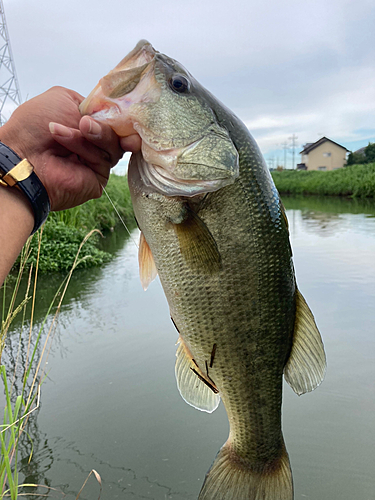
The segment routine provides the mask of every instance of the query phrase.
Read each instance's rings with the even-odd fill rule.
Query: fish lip
[[[158,53],[153,47],[150,42],[144,39],[141,39],[134,48],[134,49],[129,52],[112,71],[125,68],[123,67],[131,68],[135,68],[142,65],[142,55],[149,64],[155,57]],[[129,64],[129,62],[133,62],[133,64]]]
[[[97,119],[104,118],[108,119],[109,118],[108,113],[109,109],[111,112],[111,119],[113,114],[117,116],[121,114],[121,109],[118,104],[112,101],[105,101],[105,106],[100,109],[97,111],[94,110],[90,115],[93,119]]]

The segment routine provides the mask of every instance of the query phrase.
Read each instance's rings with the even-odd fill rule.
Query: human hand
[[[102,193],[102,186],[106,186],[110,170],[121,158],[125,150],[136,151],[140,149],[140,136],[131,136],[120,140],[108,125],[98,123],[90,117],[81,117],[78,107],[83,98],[76,92],[60,87],[54,87],[46,92],[21,105],[13,114],[9,120],[0,130],[0,141],[12,148],[21,158],[27,158],[34,167],[36,173],[48,192],[52,210],[62,210],[81,204],[90,199],[100,197]]]

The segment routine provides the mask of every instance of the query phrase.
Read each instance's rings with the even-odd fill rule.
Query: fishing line
[[[103,190],[111,204],[116,213],[129,235],[131,240],[132,240],[136,247],[139,248],[138,244],[137,243],[132,236],[130,231],[126,225],[116,207],[112,201],[108,193],[103,185],[102,186]]]

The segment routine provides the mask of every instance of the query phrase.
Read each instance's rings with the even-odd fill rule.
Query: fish
[[[178,335],[175,370],[177,385],[183,400],[197,409],[210,413],[223,401],[230,424],[229,437],[220,450],[205,478],[198,500],[292,500],[293,482],[289,459],[282,433],[281,418],[283,377],[298,395],[312,391],[322,382],[327,367],[323,343],[313,315],[296,283],[287,219],[283,205],[258,146],[243,122],[207,90],[177,61],[155,50],[149,42],[141,40],[131,52],[101,80],[81,105],[80,112],[109,125],[121,137],[137,132],[142,140],[141,151],[132,155],[128,169],[128,180],[135,216],[140,230],[139,261],[141,283],[145,290],[158,274],[169,305],[171,318]]]

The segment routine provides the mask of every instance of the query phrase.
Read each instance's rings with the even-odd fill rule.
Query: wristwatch
[[[26,159],[21,159],[11,148],[0,142],[0,186],[14,187],[20,191],[26,196],[30,203],[34,214],[35,224],[31,234],[35,233],[45,221],[50,211],[50,201],[46,190],[39,178],[35,173],[32,164]]]

